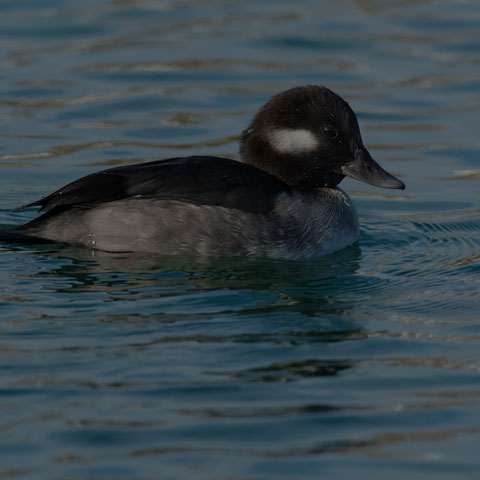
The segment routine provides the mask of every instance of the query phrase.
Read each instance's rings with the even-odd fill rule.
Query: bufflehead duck
[[[262,107],[240,138],[241,161],[210,156],[181,157],[107,169],[78,179],[42,199],[24,206],[36,206],[48,211],[30,222],[0,235],[4,241],[59,242],[113,252],[144,252],[171,255],[214,256],[251,255],[293,259],[314,258],[337,251],[355,242],[359,236],[358,216],[351,199],[338,185],[346,176],[383,188],[403,189],[405,184],[378,166],[363,144],[356,116],[345,100],[323,86],[300,86],[285,91],[275,96]]]

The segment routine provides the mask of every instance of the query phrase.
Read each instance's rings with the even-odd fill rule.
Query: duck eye
[[[338,131],[334,126],[328,124],[323,126],[322,130],[326,137],[330,138],[331,139],[335,139],[338,135],[339,132]]]

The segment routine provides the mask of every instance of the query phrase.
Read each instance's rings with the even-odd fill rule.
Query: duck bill
[[[353,161],[341,167],[341,171],[346,176],[381,188],[398,189],[402,189],[406,188],[403,182],[387,172],[375,162],[369,153],[365,148],[361,148],[358,152]]]

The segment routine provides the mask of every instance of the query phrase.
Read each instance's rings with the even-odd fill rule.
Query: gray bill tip
[[[392,175],[391,176],[392,178],[388,180],[384,181],[382,185],[378,185],[383,188],[396,189],[404,190],[405,188],[405,183],[400,180]]]

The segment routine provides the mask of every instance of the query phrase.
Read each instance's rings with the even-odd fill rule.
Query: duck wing
[[[253,166],[231,159],[209,156],[191,156],[174,158],[107,169],[83,177],[61,188],[49,195],[22,208],[36,206],[42,210],[55,208],[55,210],[78,206],[92,207],[98,204],[135,196],[164,198],[199,204],[216,205],[258,213],[266,213],[271,207],[273,201],[279,192],[288,190],[288,186],[277,178]]]

